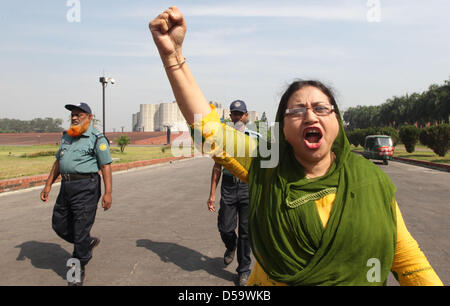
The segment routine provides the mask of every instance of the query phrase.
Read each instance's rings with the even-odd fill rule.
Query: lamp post
[[[102,83],[103,95],[103,132],[104,136],[106,131],[105,128],[105,89],[108,83],[114,84],[115,82],[115,80],[113,78],[109,77],[103,77],[105,76],[99,78],[100,83]]]
[[[170,144],[171,130],[172,125],[168,124],[165,124],[164,127],[166,127],[167,135],[167,144]]]

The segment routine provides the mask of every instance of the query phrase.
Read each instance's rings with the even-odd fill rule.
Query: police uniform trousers
[[[72,257],[80,260],[81,265],[86,265],[92,256],[89,246],[91,239],[90,232],[95,220],[98,202],[101,195],[101,180],[99,175],[96,173],[89,178],[85,178],[76,180],[61,180],[61,188],[54,207],[52,221],[52,226],[55,232],[63,239],[70,243],[74,243],[74,249]]]
[[[237,247],[237,259],[238,263],[237,272],[242,273],[250,271],[250,265],[251,261],[250,254],[250,246],[248,230],[249,204],[249,197],[248,184],[234,177],[236,176],[223,174],[222,178],[220,208],[218,215],[218,228],[223,242],[228,250],[235,250]],[[238,235],[235,230],[239,223],[238,230]]]

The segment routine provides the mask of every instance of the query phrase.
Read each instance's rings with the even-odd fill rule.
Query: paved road
[[[397,187],[396,199],[408,229],[412,235],[417,241],[421,249],[445,285],[450,285],[450,213],[449,209],[450,205],[450,173],[407,164],[399,162],[390,162],[387,167],[379,163],[379,167],[385,171]],[[390,276],[388,284],[393,285],[398,283]]]
[[[99,247],[95,249],[94,257],[88,266],[86,285],[234,285],[236,262],[225,268],[222,259],[224,250],[216,226],[218,216],[207,211],[206,204],[209,187],[210,172],[213,162],[205,157],[114,174],[114,193],[113,206],[110,211],[105,212],[100,208],[97,213],[97,219],[92,233],[101,237],[102,241]],[[66,262],[72,251],[71,245],[58,238],[51,228],[52,204],[43,204],[39,199],[40,188],[0,195],[0,275],[0,285],[66,285]],[[409,229],[444,282],[450,285],[450,266],[449,253],[450,240],[448,236],[450,215],[448,208],[450,193],[448,186],[450,174],[404,164],[393,162],[388,166],[379,166],[389,174],[398,188],[397,199]],[[51,195],[51,203],[55,200],[60,186],[54,185]],[[391,278],[388,284],[396,284]]]

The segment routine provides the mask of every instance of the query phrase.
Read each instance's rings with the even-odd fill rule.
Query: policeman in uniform
[[[63,134],[60,147],[56,155],[56,160],[53,165],[45,186],[40,195],[42,201],[48,202],[50,190],[54,181],[61,175],[61,187],[53,211],[52,224],[53,230],[63,239],[75,245],[72,257],[78,259],[80,263],[80,278],[69,281],[69,285],[82,285],[84,279],[85,267],[92,256],[92,249],[99,244],[100,239],[89,235],[95,220],[97,205],[101,195],[101,179],[98,173],[100,169],[103,177],[105,191],[102,200],[102,206],[106,212],[111,206],[112,200],[112,179],[111,166],[112,160],[110,155],[108,139],[91,126],[91,121],[93,117],[90,107],[84,102],[77,105],[68,104],[64,107],[71,111],[71,127]]]
[[[218,227],[222,241],[225,245],[226,249],[224,256],[224,261],[225,265],[229,265],[234,259],[234,255],[237,248],[237,257],[238,265],[237,269],[239,285],[245,286],[249,277],[251,260],[250,255],[250,246],[248,234],[249,199],[248,184],[240,180],[225,168],[222,169],[222,165],[215,163],[212,170],[210,195],[207,203],[209,211],[214,212],[215,190],[223,171],[221,190],[220,208],[218,215]],[[230,117],[236,129],[240,130],[249,136],[257,138],[259,134],[253,131],[246,129],[245,125],[248,118],[248,114],[245,102],[239,100],[231,102],[230,109]],[[238,222],[238,236],[235,230]]]

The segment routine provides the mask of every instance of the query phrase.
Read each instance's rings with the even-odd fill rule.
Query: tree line
[[[36,118],[32,120],[28,120],[9,119],[5,118],[0,120],[0,133],[15,133],[38,132],[59,132],[63,131],[62,125],[63,121],[62,119],[44,118]]]
[[[444,123],[437,125],[421,128],[419,128],[414,125],[403,125],[398,130],[392,127],[371,127],[363,129],[355,129],[346,133],[349,142],[356,147],[360,146],[364,147],[366,137],[370,135],[387,135],[391,137],[394,147],[400,143],[403,143],[407,152],[411,153],[415,151],[415,145],[419,142],[431,149],[436,155],[443,157],[446,155],[450,148],[450,124]]]
[[[442,85],[432,84],[425,92],[408,94],[399,97],[395,96],[378,106],[362,106],[350,107],[344,114],[343,118],[347,125],[347,129],[351,131],[355,129],[365,129],[371,127],[393,127],[397,129],[403,125],[415,125],[419,127],[444,123],[449,123],[450,109],[450,80],[446,80]]]

